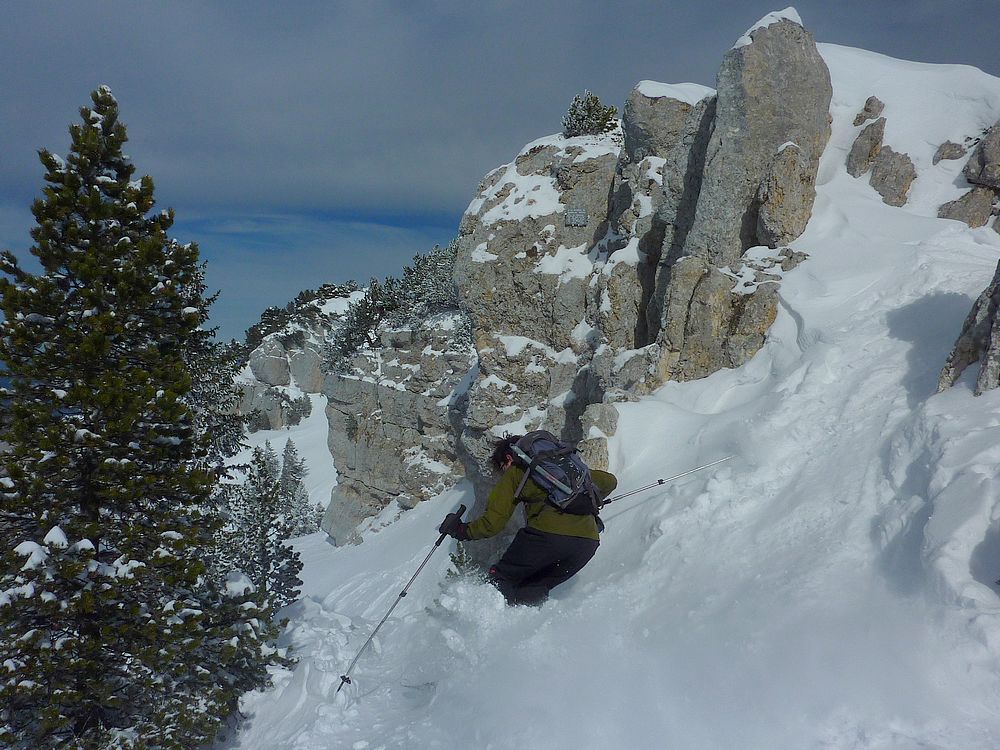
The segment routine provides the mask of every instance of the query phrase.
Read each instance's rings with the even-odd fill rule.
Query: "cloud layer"
[[[323,236],[344,232],[356,215],[370,231],[368,249],[385,240],[384,225],[403,224],[421,244],[404,250],[395,234],[396,268],[416,251],[449,239],[481,176],[529,141],[557,130],[572,95],[588,88],[618,107],[639,79],[712,84],[723,54],[748,26],[775,7],[743,2],[481,2],[314,2],[279,6],[263,3],[40,3],[16,0],[7,4],[0,36],[0,121],[4,134],[0,154],[0,242],[22,249],[28,245],[29,203],[40,190],[42,172],[34,152],[42,146],[63,153],[69,143],[66,128],[93,88],[106,82],[118,97],[130,135],[129,150],[140,172],[154,176],[160,205],[173,205],[183,226],[214,230],[200,240],[211,265],[240,243],[275,241],[272,253],[295,252],[305,286],[316,285],[306,243],[320,240],[309,229],[278,237],[264,217],[300,217],[306,227],[324,226]],[[822,41],[847,44],[917,61],[970,63],[996,74],[1000,66],[993,37],[996,0],[960,0],[946,5],[926,0],[871,2],[811,0],[795,4],[808,28]],[[343,239],[314,247],[317,270],[331,267],[322,259],[358,246],[358,231],[350,230]],[[271,231],[225,233],[219,227],[250,218]],[[222,307],[230,289],[257,282],[234,274],[223,288]]]

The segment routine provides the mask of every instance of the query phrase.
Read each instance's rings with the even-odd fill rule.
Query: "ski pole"
[[[426,565],[435,551],[448,535],[442,532],[439,537],[418,568],[382,619],[378,624],[351,662],[345,673],[341,677],[341,682],[336,691],[338,694],[345,684],[351,684],[350,674],[363,653],[382,626],[388,619],[392,612],[398,604],[406,595],[411,585]],[[456,512],[459,518],[465,513],[466,507],[463,503]]]
[[[734,458],[735,457],[731,455],[666,478],[659,479],[655,482],[640,488],[615,496],[604,501],[601,505],[602,507],[615,501],[643,492],[671,481],[710,467]]]

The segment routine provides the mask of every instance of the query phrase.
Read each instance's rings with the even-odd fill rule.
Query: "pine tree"
[[[581,95],[576,95],[562,121],[564,136],[569,137],[584,135],[598,135],[614,130],[617,125],[617,108],[613,106],[604,106],[596,95],[587,90]]]
[[[0,256],[0,305],[6,320],[0,325],[0,358],[10,370],[10,423],[0,435],[11,448],[0,460],[0,638],[0,745],[13,748],[189,748],[211,740],[243,690],[266,683],[266,612],[240,594],[229,596],[222,582],[207,574],[203,551],[211,548],[218,522],[213,507],[212,442],[207,438],[188,357],[205,345],[197,333],[208,316],[197,246],[169,239],[172,211],[155,212],[152,179],[133,179],[134,167],[121,150],[128,137],[112,93],[104,86],[92,93],[93,107],[81,107],[82,123],[70,126],[71,148],[66,161],[44,149],[39,156],[46,171],[43,197],[34,203],[33,253],[43,269],[38,276],[24,271],[9,251]]]
[[[245,482],[233,492],[230,508],[230,523],[227,536],[235,565],[247,575],[255,588],[258,601],[263,605],[277,609],[296,600],[301,582],[297,576],[302,566],[298,553],[287,542],[292,536],[292,525],[288,515],[287,502],[282,492],[281,472],[277,455],[268,441],[264,447],[254,449]]]
[[[318,531],[323,507],[311,502],[308,491],[303,481],[307,471],[305,461],[299,457],[297,449],[292,440],[287,440],[283,454],[281,472],[279,481],[281,498],[286,508],[291,528],[291,537],[297,537]]]
[[[344,371],[350,368],[350,358],[367,347],[375,349],[380,345],[380,333],[383,327],[418,326],[434,313],[460,310],[459,294],[453,280],[453,271],[457,253],[457,244],[453,242],[444,247],[436,246],[428,253],[415,255],[411,266],[404,267],[401,278],[387,277],[383,283],[373,278],[363,298],[351,304],[326,346],[326,353],[334,371]]]

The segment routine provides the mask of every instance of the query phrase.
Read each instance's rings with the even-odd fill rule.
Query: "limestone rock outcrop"
[[[830,136],[830,105],[832,90],[829,72],[810,33],[792,19],[785,18],[750,31],[751,43],[737,46],[726,53],[718,77],[718,94],[713,131],[707,150],[703,179],[694,222],[684,247],[687,253],[718,267],[737,262],[747,248],[760,244],[756,235],[758,206],[755,198],[773,160],[785,143],[794,143],[815,172],[819,158]]]
[[[917,175],[913,162],[907,154],[896,152],[888,146],[882,146],[872,165],[870,182],[873,188],[879,193],[886,204],[898,207],[904,205],[907,201],[909,190]]]
[[[758,213],[756,230],[758,243],[773,249],[789,243],[802,234],[810,218],[815,197],[816,164],[810,161],[796,144],[789,142],[774,156],[760,185],[756,198]]]
[[[937,165],[940,161],[947,160],[955,160],[963,158],[967,154],[967,150],[963,145],[950,141],[946,141],[939,146],[934,155],[932,160],[932,164]]]
[[[986,225],[992,214],[994,204],[997,198],[996,192],[992,189],[979,186],[975,186],[957,200],[946,203],[941,206],[938,212],[939,217],[961,221],[974,228]]]
[[[249,366],[255,378],[265,384],[275,386],[287,386],[290,382],[290,371],[286,348],[279,341],[277,336],[270,336],[264,340],[260,346],[251,353],[249,360]]]
[[[338,473],[338,480],[321,526],[339,544],[355,541],[357,524],[393,502],[407,508],[452,486],[462,475],[452,422],[464,407],[464,383],[476,361],[471,346],[455,335],[459,314],[435,317],[419,329],[400,332],[383,342],[391,346],[353,357],[347,372],[328,373],[323,393],[327,398],[328,446]]]
[[[795,17],[771,15],[751,30],[726,54],[720,71],[710,137],[704,154],[690,154],[700,162],[701,180],[690,227],[682,243],[664,244],[653,297],[658,306],[659,322],[657,371],[662,380],[701,378],[720,368],[740,365],[759,348],[776,311],[776,296],[766,285],[745,296],[733,292],[732,276],[745,270],[744,253],[754,247],[791,242],[803,231],[812,209],[819,158],[829,138],[832,90],[829,73],[811,36]]]
[[[462,439],[474,482],[480,476],[483,487],[489,475],[486,463],[495,435],[543,426],[567,437],[580,437],[569,416],[583,406],[574,390],[582,363],[601,338],[595,327],[603,295],[600,275],[595,275],[595,264],[607,255],[610,209],[609,201],[624,136],[618,131],[601,136],[550,137],[528,144],[511,163],[487,175],[461,223],[455,280],[471,318],[479,362],[478,377],[470,388]]]
[[[885,104],[874,95],[867,99],[862,110],[855,117],[853,124],[856,127],[869,120],[873,120],[879,117],[884,109]]]
[[[964,323],[963,328],[945,365],[940,376],[938,390],[942,391],[955,383],[967,367],[978,361],[980,365],[974,392],[979,395],[986,391],[1000,386],[1000,324],[997,313],[1000,306],[1000,263],[991,282],[978,298]]]
[[[847,157],[846,168],[851,177],[859,177],[870,172],[869,182],[886,204],[898,207],[906,204],[910,188],[917,175],[913,162],[907,154],[897,152],[884,143],[886,117],[879,117],[863,128],[854,141]],[[863,110],[855,118],[854,125],[858,126],[881,113],[884,105],[875,97],[869,97]]]
[[[881,150],[886,120],[882,116],[875,121],[867,125],[859,134],[855,140],[848,155],[846,166],[847,172],[854,177],[858,177],[868,172],[872,167]]]
[[[970,183],[994,189],[1000,189],[1000,122],[991,127],[977,145],[965,166],[964,173]]]

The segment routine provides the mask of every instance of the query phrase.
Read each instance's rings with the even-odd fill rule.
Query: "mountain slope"
[[[1000,80],[961,66],[920,65],[832,45],[819,46],[834,79],[833,134],[821,163],[813,219],[793,247],[811,256],[782,282],[780,312],[763,349],[745,366],[689,383],[672,383],[637,403],[619,405],[621,424],[611,443],[611,465],[625,490],[732,453],[729,463],[608,507],[601,550],[591,564],[541,608],[506,608],[497,592],[472,580],[447,578],[448,554],[439,550],[356,668],[355,683],[336,696],[339,676],[430,548],[439,519],[464,497],[456,490],[404,514],[395,523],[367,532],[364,545],[334,549],[315,536],[302,541],[307,596],[290,610],[289,640],[301,660],[295,671],[278,675],[276,689],[247,699],[248,723],[226,747],[241,748],[800,748],[994,748],[1000,740],[1000,603],[990,581],[1000,575],[1000,535],[995,528],[1000,392],[973,399],[968,376],[949,392],[935,395],[937,376],[975,296],[988,284],[1000,254],[1000,234],[935,218],[938,205],[962,193],[961,161],[930,162],[938,143],[975,137],[1000,117]],[[886,103],[886,144],[913,159],[919,176],[903,209],[885,205],[864,178],[849,178],[843,164],[857,131],[852,118],[872,93]]]

